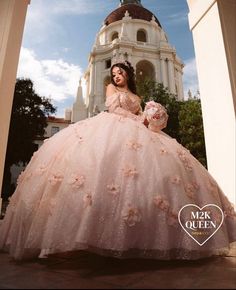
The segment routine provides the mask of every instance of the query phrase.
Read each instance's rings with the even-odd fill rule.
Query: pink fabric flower
[[[127,165],[127,167],[123,169],[124,175],[127,177],[131,177],[133,178],[138,175],[138,172],[135,167],[128,167]]]
[[[79,188],[83,185],[85,181],[85,177],[83,175],[77,174],[72,174],[72,176],[69,180],[68,183],[74,188]]]
[[[192,181],[192,184],[195,190],[199,190],[200,186],[199,185],[196,181]]]
[[[178,150],[177,153],[184,166],[188,171],[192,171],[193,168],[189,159],[186,155],[186,151],[184,150]]]
[[[195,192],[196,190],[193,184],[191,183],[189,183],[185,185],[185,190],[186,194],[190,199],[194,199],[195,197]]]
[[[58,173],[54,173],[50,176],[49,180],[50,184],[54,186],[54,185],[58,185],[57,184],[62,182],[63,178],[63,176],[59,171]]]
[[[178,175],[174,175],[176,176],[170,177],[170,179],[171,183],[178,185],[181,183],[181,179]]]
[[[161,148],[160,150],[160,154],[163,155],[169,154],[168,153],[168,152],[165,148]]]
[[[129,227],[133,227],[134,226],[141,221],[142,218],[141,213],[139,209],[130,205],[128,205],[128,208],[123,211],[123,219]]]
[[[176,226],[178,223],[178,214],[173,211],[170,210],[168,213],[168,224],[172,226]]]
[[[178,150],[177,153],[179,157],[182,162],[187,162],[188,160],[187,155],[186,157],[186,152],[183,150]]]
[[[113,183],[109,185],[107,185],[108,192],[113,195],[117,195],[120,191],[120,187],[118,186]]]
[[[41,164],[43,165],[40,165],[38,169],[36,171],[37,176],[38,175],[43,175],[41,174],[45,173],[46,169],[47,171],[47,166],[45,164]]]
[[[169,209],[169,202],[165,199],[159,196],[155,196],[157,197],[154,197],[153,201],[155,205],[159,208],[164,211],[168,211]]]
[[[131,149],[136,151],[140,149],[141,147],[142,149],[142,144],[139,143],[134,140],[130,140],[126,145]]]

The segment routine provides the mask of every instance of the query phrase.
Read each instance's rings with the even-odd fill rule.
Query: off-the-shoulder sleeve
[[[120,102],[120,95],[117,93],[112,94],[111,96],[107,96],[106,99],[105,106],[108,108],[109,112],[114,112],[116,108],[121,107]]]
[[[121,107],[120,100],[120,95],[119,93],[115,93],[110,96],[107,96],[106,99],[105,105],[110,113],[114,113],[122,116],[130,118],[137,121],[143,122],[143,119],[141,115],[136,115],[131,112],[126,110]]]

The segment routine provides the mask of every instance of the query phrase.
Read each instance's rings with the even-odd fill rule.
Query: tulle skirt
[[[55,253],[80,250],[87,250],[100,254],[120,258],[193,259],[228,253],[230,243],[236,240],[236,216],[232,206],[211,175],[181,144],[163,132],[154,133],[137,121],[107,112],[103,112],[96,116],[71,125],[46,141],[33,156],[25,170],[19,177],[17,189],[11,198],[5,217],[0,227],[0,249],[6,250],[16,259],[43,257]],[[217,231],[206,241],[191,237],[191,233],[184,229],[185,224],[181,225],[180,214],[181,209],[190,203],[200,208],[212,203],[223,211],[223,218],[220,211],[216,210],[214,216],[218,224],[224,219]],[[195,213],[192,217],[197,218]]]

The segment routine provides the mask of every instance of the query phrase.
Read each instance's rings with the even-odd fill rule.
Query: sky
[[[57,107],[56,117],[64,117],[64,110],[71,107],[75,100],[79,81],[88,66],[88,57],[94,43],[96,35],[99,31],[103,24],[104,19],[114,10],[119,7],[119,0],[35,0],[31,0],[27,13],[18,68],[17,77],[22,78],[29,78],[33,81],[35,90],[40,96],[44,96],[52,99],[53,104]],[[186,98],[190,89],[193,95],[198,92],[198,83],[192,34],[189,28],[188,17],[189,10],[186,0],[141,0],[142,5],[156,15],[168,37],[169,43],[176,48],[177,54],[182,60],[185,66],[183,78],[184,88],[184,94]]]

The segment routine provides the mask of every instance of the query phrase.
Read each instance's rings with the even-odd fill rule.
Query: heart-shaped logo
[[[187,204],[181,208],[178,214],[178,219],[181,226],[188,235],[197,243],[201,246],[203,245],[218,231],[222,224],[224,219],[224,215],[222,209],[218,206],[214,204],[207,204],[201,208],[194,204]]]

